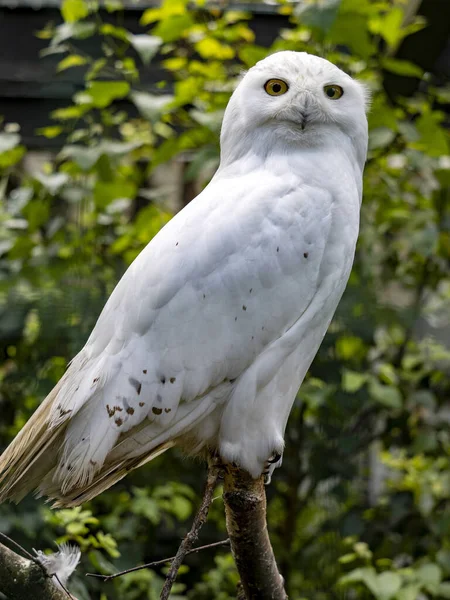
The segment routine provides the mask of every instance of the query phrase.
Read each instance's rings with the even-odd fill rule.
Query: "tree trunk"
[[[266,517],[266,498],[263,477],[255,480],[246,471],[227,465],[225,472],[223,497],[225,505],[227,530],[230,538],[232,552],[241,578],[241,586],[247,600],[287,600],[283,579],[279,573],[267,530]]]

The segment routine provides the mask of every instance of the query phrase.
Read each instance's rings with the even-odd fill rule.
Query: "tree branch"
[[[58,588],[53,582],[51,577],[46,574],[44,568],[33,561],[22,557],[7,547],[0,543],[0,575],[1,591],[6,595],[9,600],[28,600],[41,598],[47,600],[67,600],[68,596],[63,590]]]
[[[241,583],[247,600],[287,600],[283,579],[278,570],[268,534],[266,520],[266,498],[263,477],[255,480],[245,471],[230,465],[225,471],[224,490],[223,498],[225,505],[227,530],[230,538],[232,551],[241,579]]]
[[[192,548],[198,537],[200,529],[206,521],[219,475],[219,468],[215,459],[209,462],[207,480],[201,505],[194,519],[192,526],[190,530],[181,543],[175,557],[172,562],[169,572],[167,576],[161,593],[160,600],[168,600],[174,582],[177,576],[178,571],[186,555]]]

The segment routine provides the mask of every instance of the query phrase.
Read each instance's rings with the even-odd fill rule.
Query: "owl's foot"
[[[263,472],[264,480],[265,485],[270,485],[272,476],[275,469],[281,466],[282,462],[282,454],[278,452],[274,452],[270,458],[266,461]]]

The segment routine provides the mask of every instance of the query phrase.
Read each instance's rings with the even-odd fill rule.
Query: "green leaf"
[[[400,589],[402,581],[401,577],[397,573],[390,571],[386,571],[378,575],[376,584],[377,586],[377,592],[376,597],[380,600],[389,600],[395,596]]]
[[[135,91],[130,94],[131,99],[143,117],[152,122],[157,121],[169,103],[173,101],[173,96],[169,95],[155,95],[147,92]]]
[[[36,130],[36,133],[45,137],[49,139],[52,139],[58,136],[63,132],[63,128],[60,126],[49,126],[47,127],[41,128]]]
[[[364,343],[361,338],[351,335],[344,335],[340,336],[336,342],[336,353],[338,357],[344,360],[348,360],[354,357],[359,357],[363,356],[365,352],[365,348]]]
[[[94,200],[97,207],[103,209],[107,207],[114,200],[125,198],[133,199],[136,194],[136,187],[134,183],[122,180],[115,180],[111,182],[103,182],[99,180],[95,183],[94,192]]]
[[[88,15],[89,11],[86,2],[83,0],[63,0],[61,7],[61,13],[64,20],[68,23],[73,23],[78,21],[82,19]]]
[[[415,123],[418,132],[420,136],[419,140],[412,144],[414,147],[424,151],[429,155],[435,157],[439,157],[450,153],[448,133],[443,128],[440,124],[442,119],[441,114],[429,112],[419,117]]]
[[[98,108],[104,108],[110,105],[114,100],[126,97],[130,90],[130,83],[123,81],[93,81],[88,84],[87,93],[91,98],[94,106]]]
[[[109,23],[104,23],[100,26],[99,31],[103,36],[111,36],[122,41],[127,42],[129,41],[129,35],[130,35],[126,29]]]
[[[433,563],[429,563],[421,566],[417,569],[416,574],[417,577],[420,581],[427,591],[434,595],[437,591],[442,579],[442,570],[437,564]]]
[[[85,65],[87,63],[87,59],[82,56],[73,54],[75,55],[69,55],[59,62],[57,67],[57,71],[60,72],[69,68]]]
[[[180,39],[189,28],[195,25],[193,18],[188,14],[184,14],[180,15],[176,15],[160,21],[156,27],[152,30],[152,34],[160,38],[165,42],[174,42]]]
[[[420,585],[412,584],[405,587],[400,590],[396,595],[396,600],[415,600],[419,597],[420,589]]]
[[[372,149],[384,148],[392,142],[395,137],[395,132],[385,127],[378,127],[378,128],[371,130],[369,136],[369,149],[374,150]]]
[[[26,147],[20,145],[0,153],[0,167],[7,168],[16,165],[22,158],[26,152]]]
[[[438,586],[436,595],[440,598],[446,599],[450,599],[450,582],[446,582],[442,583]]]
[[[65,121],[73,119],[78,119],[88,111],[89,107],[85,105],[75,105],[54,110],[51,114],[52,119],[61,121]]]
[[[51,195],[58,193],[62,186],[68,183],[70,179],[69,175],[65,173],[55,173],[48,175],[44,173],[36,173],[36,179],[48,190]]]
[[[403,406],[402,397],[398,388],[381,384],[374,378],[370,378],[368,387],[370,396],[379,403],[389,408],[395,409],[399,409]]]
[[[162,39],[158,37],[143,34],[135,35],[129,34],[128,39],[135,50],[139,55],[142,61],[146,65],[148,65],[153,57],[155,56],[159,49],[162,43]]]
[[[173,17],[186,15],[187,9],[187,0],[164,0],[161,4],[160,8],[155,8],[147,9],[143,14],[140,21],[140,25],[147,25],[160,20],[167,20]]]
[[[71,38],[80,39],[84,39],[90,37],[95,33],[96,29],[95,23],[89,22],[75,22],[73,23],[65,23],[57,27],[50,44],[53,47],[57,46],[61,43]]]
[[[208,59],[214,59],[225,60],[232,59],[235,54],[234,50],[231,46],[221,43],[213,37],[209,37],[201,40],[195,44],[195,49],[203,58]]]
[[[338,580],[339,585],[347,586],[352,583],[357,582],[364,583],[371,592],[377,597],[377,575],[375,569],[372,567],[365,567],[356,569],[345,575]]]
[[[351,49],[357,55],[367,60],[376,50],[367,30],[367,18],[361,14],[348,12],[350,13],[343,13],[335,22],[327,35],[327,39],[336,45],[340,44]]]
[[[0,135],[0,153],[2,153],[12,149],[19,145],[21,139],[20,135],[16,133],[12,133],[2,132]]]
[[[295,3],[294,14],[301,23],[307,26],[317,28],[324,32],[328,31],[335,20],[342,0],[324,0],[320,2],[299,2]]]
[[[249,45],[240,49],[238,52],[239,59],[249,68],[255,65],[259,61],[263,59],[267,56],[268,52],[267,48],[259,46],[253,45]]]
[[[396,59],[392,58],[383,58],[381,62],[382,67],[386,70],[396,74],[411,77],[422,78],[423,74],[423,70],[417,65],[409,61]]]
[[[342,387],[344,391],[351,393],[355,393],[366,383],[368,379],[368,375],[345,369],[344,368],[342,379]]]

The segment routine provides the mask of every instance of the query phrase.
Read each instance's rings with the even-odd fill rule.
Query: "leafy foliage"
[[[366,170],[361,232],[356,261],[348,289],[290,418],[284,462],[268,492],[270,533],[290,597],[312,600],[340,599],[415,600],[450,598],[450,437],[448,405],[450,361],[448,342],[450,290],[450,156],[442,106],[449,98],[449,89],[435,86],[416,64],[395,58],[394,52],[404,38],[427,25],[419,18],[405,21],[403,1],[372,0],[280,3],[278,10],[289,19],[289,27],[280,31],[270,49],[256,45],[250,13],[180,0],[164,0],[160,7],[144,10],[141,19],[142,33],[132,34],[121,26],[121,5],[115,0],[105,2],[108,19],[96,4],[81,0],[63,0],[61,24],[50,24],[38,34],[50,44],[44,54],[61,56],[56,70],[83,69],[85,84],[68,105],[53,112],[54,125],[39,130],[44,139],[62,139],[59,154],[30,170],[17,124],[5,124],[0,134],[0,321],[2,360],[0,367],[0,437],[6,445],[64,371],[65,365],[85,341],[106,298],[127,266],[170,217],[163,188],[156,188],[153,178],[157,167],[183,160],[185,184],[205,185],[218,163],[218,134],[224,109],[241,71],[271,52],[283,49],[304,50],[324,56],[367,83],[373,94],[370,115],[370,151]],[[53,542],[72,540],[82,547],[84,564],[70,586],[79,599],[158,599],[165,569],[138,571],[107,584],[81,576],[88,570],[106,574],[173,554],[199,498],[203,469],[172,452],[138,471],[83,508],[54,511],[29,498],[18,507],[0,506],[0,529],[28,547],[52,548]],[[191,555],[183,569],[172,598],[234,599],[237,576],[230,553]],[[415,97],[388,99],[382,84],[385,72],[422,80]],[[202,534],[205,544],[225,536],[221,499],[213,504],[210,522]],[[141,66],[163,65],[164,74],[151,90],[140,83]],[[84,40],[100,39],[101,55],[86,54]]]

